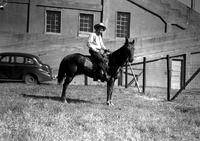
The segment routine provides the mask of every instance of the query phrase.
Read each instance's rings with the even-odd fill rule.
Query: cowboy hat
[[[102,23],[99,23],[94,25],[95,30],[101,27],[103,30],[104,32],[106,30],[106,26]]]

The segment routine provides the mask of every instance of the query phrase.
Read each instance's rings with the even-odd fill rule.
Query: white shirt
[[[93,50],[97,52],[98,52],[102,49],[106,49],[106,47],[105,47],[103,42],[102,37],[101,35],[97,35],[96,33],[91,33],[89,36],[87,44],[88,47]]]

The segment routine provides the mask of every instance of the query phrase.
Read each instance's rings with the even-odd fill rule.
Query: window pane
[[[46,11],[47,16],[46,23],[46,32],[60,33],[61,29],[60,31],[61,25],[61,12],[59,11]]]
[[[80,16],[80,30],[79,28],[80,31],[89,32],[93,32],[93,15],[91,14],[85,14],[81,13]]]
[[[25,64],[34,64],[34,63],[33,59],[29,58],[25,58]]]
[[[20,64],[24,63],[24,57],[16,57],[16,63],[20,63]]]
[[[9,61],[9,56],[5,56],[1,58],[1,62],[8,63]]]
[[[122,12],[117,12],[117,16],[116,27],[116,36],[119,37],[127,37],[125,36],[129,37],[130,23],[130,13]]]

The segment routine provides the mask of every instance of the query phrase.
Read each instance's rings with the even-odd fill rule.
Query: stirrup
[[[103,76],[106,82],[107,81],[112,77],[110,76],[106,73],[105,72]]]
[[[98,81],[98,79],[99,78],[95,77],[94,76],[93,81]]]

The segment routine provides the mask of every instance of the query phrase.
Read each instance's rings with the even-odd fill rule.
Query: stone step
[[[135,53],[134,58],[134,63],[142,62],[143,61],[143,57],[146,57],[147,62],[149,60],[154,60],[166,57],[167,55],[172,56],[176,56],[183,55],[189,53],[193,53],[200,52],[200,47],[199,49],[200,44],[198,44],[198,45],[190,47],[191,48],[186,48],[186,46],[184,50],[180,49],[169,50],[164,52],[163,51],[159,51],[152,53],[146,54],[148,53]]]
[[[164,43],[152,44],[147,45],[149,46],[138,47],[136,44],[136,52],[145,52],[143,53],[147,52],[150,53],[160,51],[160,52],[164,52],[168,50],[180,49],[183,50],[186,48],[191,48],[189,47],[195,46],[200,44],[200,38],[191,38],[193,39],[188,39],[173,41],[174,42],[170,41]]]
[[[149,36],[137,38],[137,42],[136,42],[139,48],[140,47],[151,45],[162,44],[166,42],[173,42],[179,40],[183,40],[196,38],[200,36],[199,32],[195,33],[196,32],[181,32],[177,33],[172,33],[160,34],[153,36]]]

